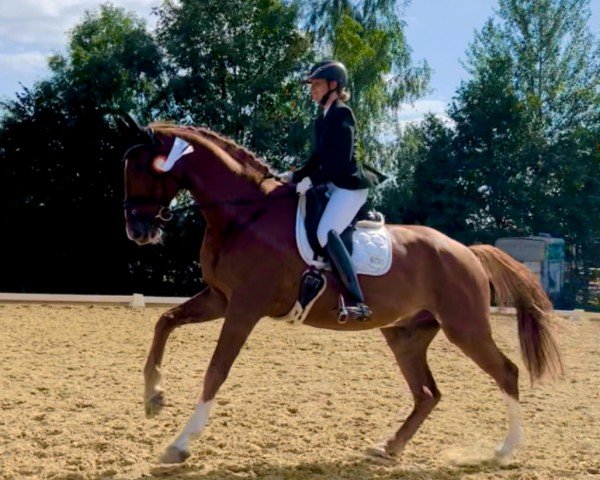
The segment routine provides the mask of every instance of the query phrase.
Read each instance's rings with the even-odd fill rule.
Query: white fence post
[[[145,300],[143,294],[135,293],[132,295],[132,299],[130,305],[130,306],[136,308],[144,308],[145,306]]]

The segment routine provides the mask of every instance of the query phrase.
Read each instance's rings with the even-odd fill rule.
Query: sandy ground
[[[144,417],[142,367],[160,309],[99,306],[44,306],[0,304],[0,478],[81,479],[123,478],[128,479],[156,478],[207,479],[235,478],[286,479],[506,479],[517,480],[574,479],[600,479],[600,321],[573,321],[560,335],[568,372],[566,380],[532,389],[517,352],[516,320],[502,316],[493,320],[494,334],[501,349],[521,367],[521,387],[527,442],[507,467],[484,462],[505,432],[505,408],[493,382],[440,334],[430,348],[430,364],[444,398],[398,461],[368,459],[363,450],[393,432],[412,407],[411,397],[379,332],[338,333],[304,327],[294,328],[264,320],[250,338],[219,395],[204,436],[193,444],[191,458],[182,466],[160,466],[155,460],[191,414],[207,362],[215,345],[221,322],[185,327],[174,332],[167,347],[164,370],[168,405],[159,417],[149,421]]]

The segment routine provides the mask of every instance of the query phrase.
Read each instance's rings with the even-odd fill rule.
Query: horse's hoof
[[[495,458],[498,460],[510,460],[515,452],[515,449],[521,445],[523,441],[523,437],[522,434],[516,434],[508,437],[502,442],[496,446],[495,451]]]
[[[369,448],[368,447],[366,451],[367,455],[379,458],[388,459],[392,459],[394,455],[393,453],[389,453],[386,448],[385,443],[379,443]]]
[[[145,410],[146,418],[152,418],[157,416],[165,405],[164,394],[162,391],[145,401]]]
[[[510,463],[513,457],[514,450],[514,446],[505,442],[500,444],[496,448],[494,452],[494,456],[496,461],[501,464],[506,464]]]
[[[498,465],[502,466],[506,466],[510,465],[513,461],[514,460],[514,456],[512,451],[508,452],[500,451],[500,449],[496,449],[494,458],[493,459]]]
[[[160,463],[169,464],[183,463],[191,454],[186,450],[181,450],[174,446],[169,446],[163,454],[159,459]]]

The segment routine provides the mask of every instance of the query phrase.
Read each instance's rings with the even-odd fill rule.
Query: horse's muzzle
[[[133,220],[126,219],[126,233],[128,238],[139,245],[156,244],[162,242],[162,231],[157,223],[152,220],[146,222],[138,220],[139,219]]]

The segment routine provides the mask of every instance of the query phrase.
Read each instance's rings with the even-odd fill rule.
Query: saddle
[[[349,225],[340,236],[352,259],[358,274],[377,275],[385,275],[391,266],[391,239],[385,227],[384,218],[381,213],[368,210],[363,206]],[[310,188],[305,195],[300,197],[298,207],[296,227],[297,246],[302,257],[309,265],[319,268],[328,268],[327,263],[329,259],[326,251],[321,247],[316,234],[319,223],[328,202],[326,185]]]
[[[331,270],[331,265],[326,252],[321,248],[316,235],[318,225],[327,204],[327,187],[312,187],[306,194],[300,197],[296,217],[296,240],[299,253],[309,267],[302,275],[299,298],[290,311],[279,319],[298,325],[303,323],[314,304],[327,288],[326,276],[321,274],[320,270]],[[377,212],[369,212],[362,208],[340,237],[348,250],[357,273],[375,276],[383,275],[389,271],[392,262],[391,245],[391,238],[385,226],[383,215]],[[346,311],[343,302],[340,306],[341,311]]]
[[[317,237],[317,229],[321,218],[328,203],[327,186],[323,185],[319,185],[308,190],[305,195],[306,201],[304,223],[309,244],[313,251],[315,261],[319,257],[324,259],[328,259],[327,251],[320,244]],[[339,235],[351,256],[353,252],[353,236],[357,225],[360,221],[363,227],[378,227],[384,224],[383,215],[379,212],[372,211],[363,206],[351,222],[349,226]]]

